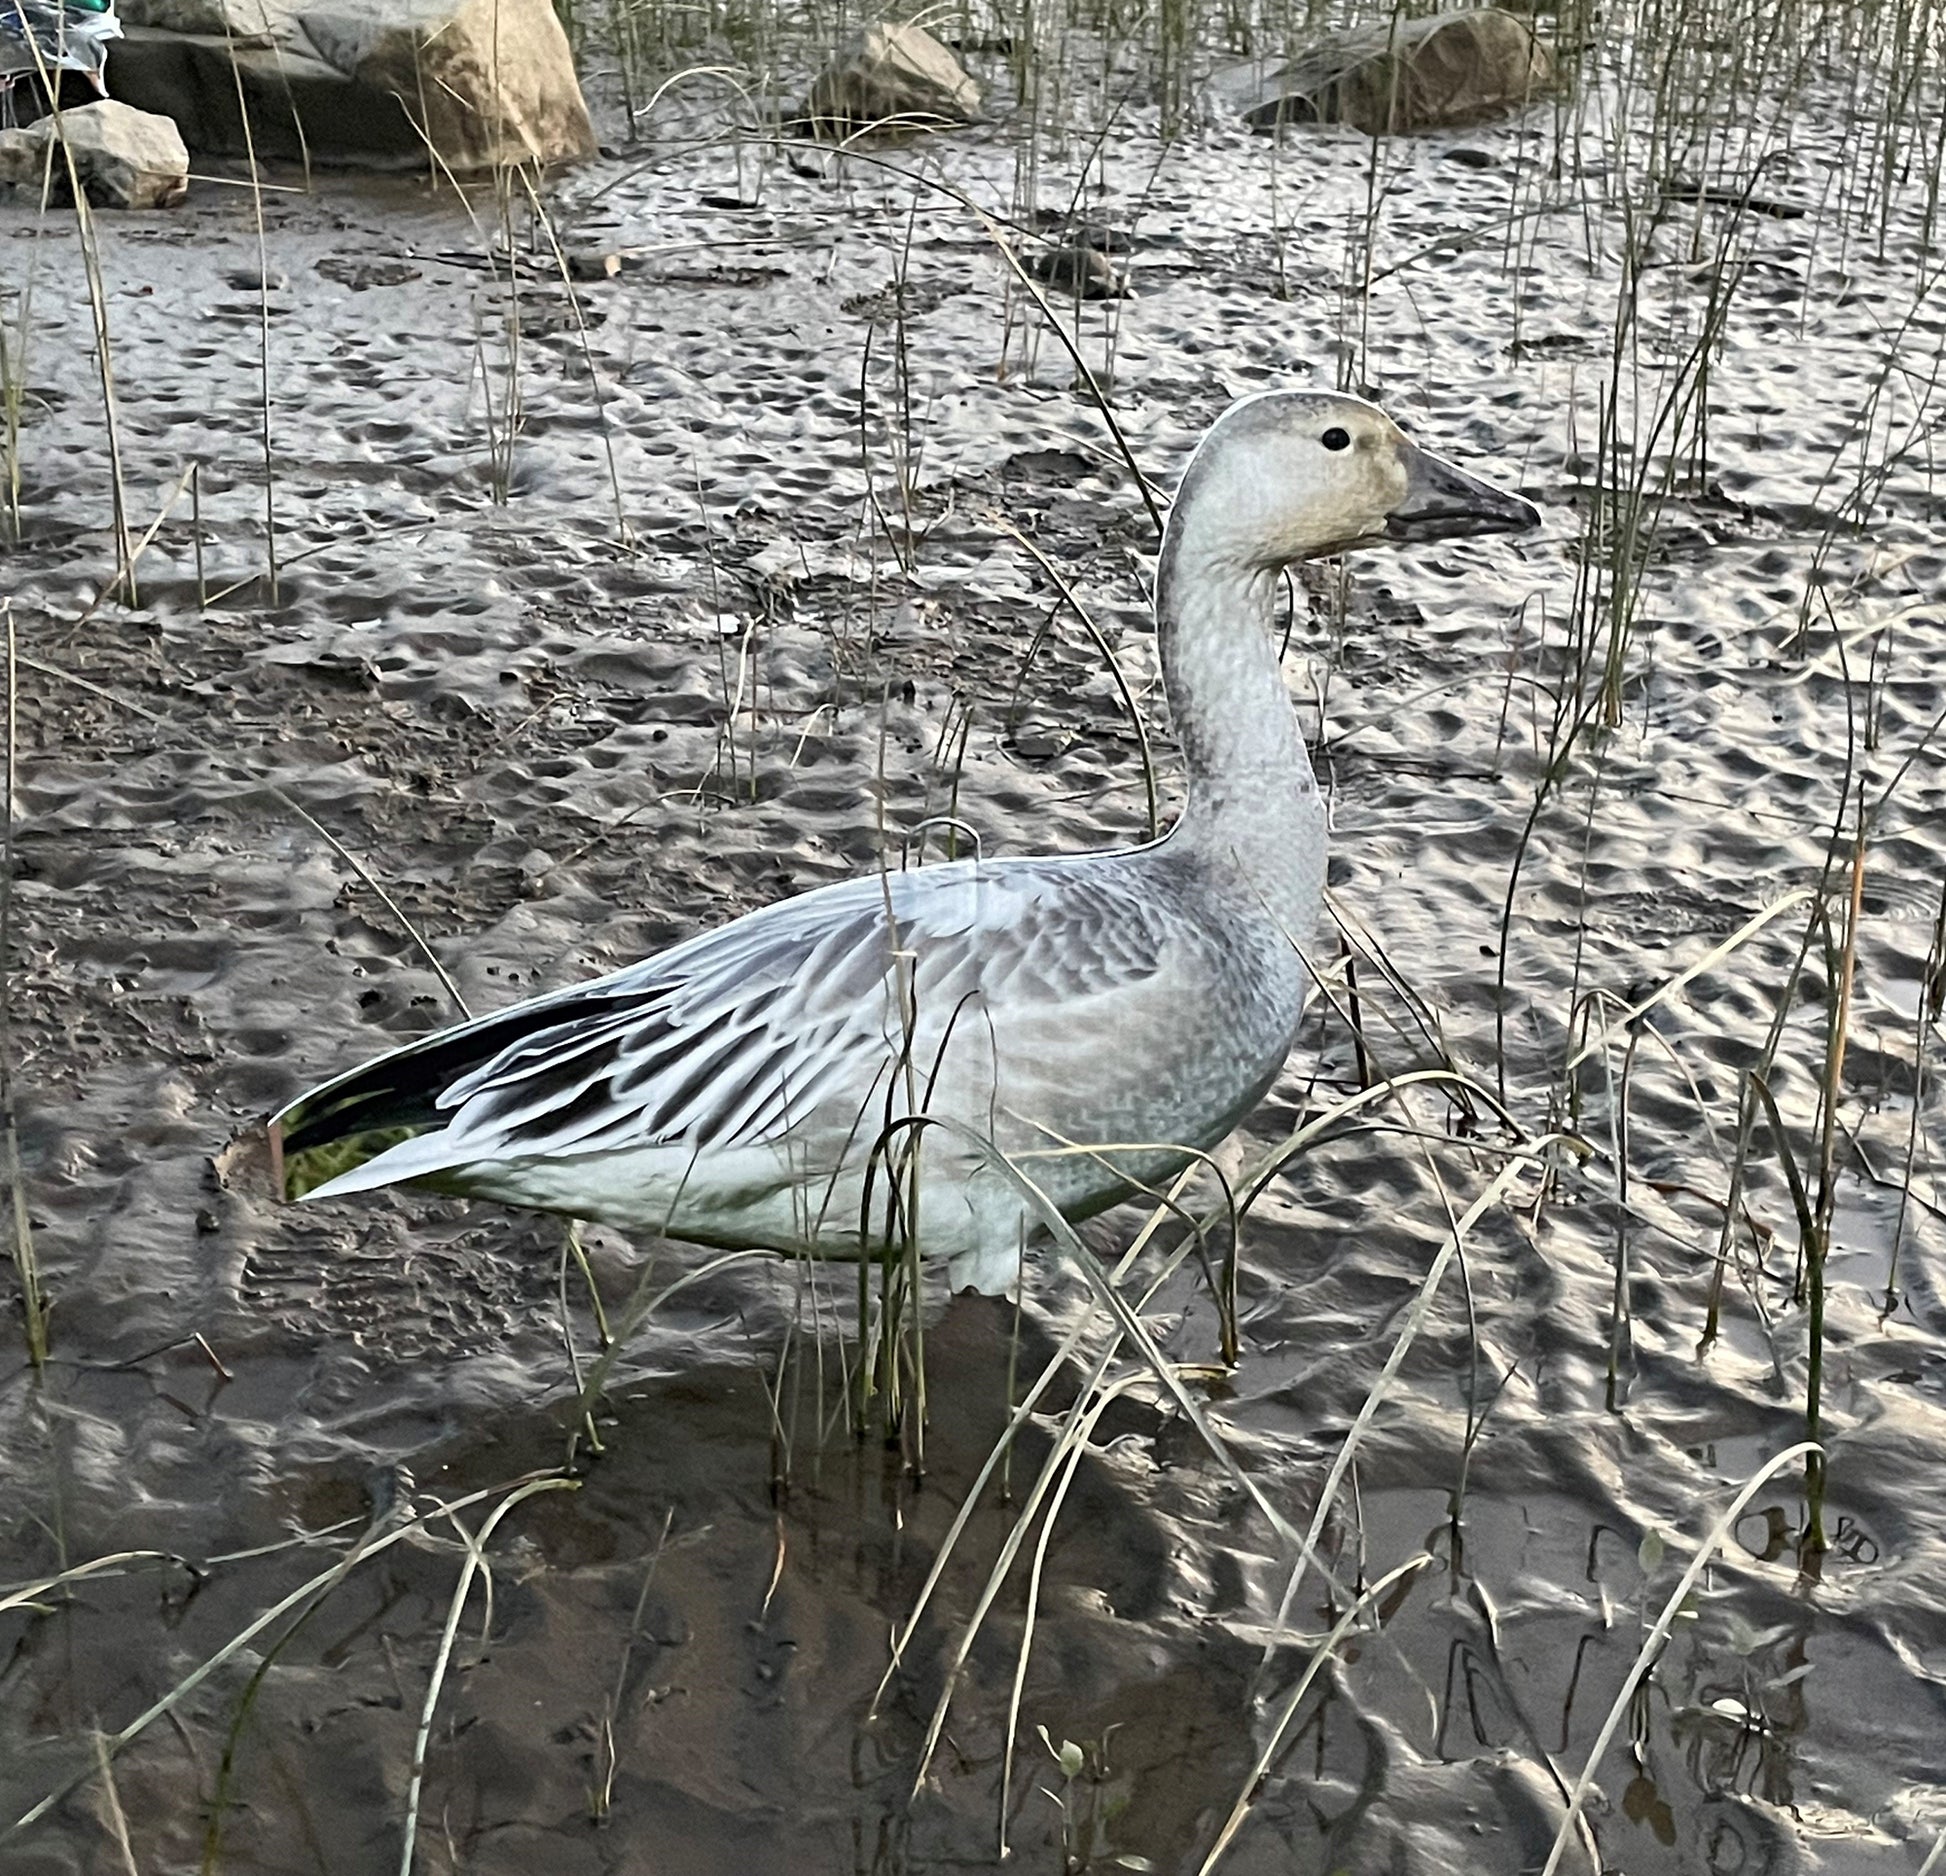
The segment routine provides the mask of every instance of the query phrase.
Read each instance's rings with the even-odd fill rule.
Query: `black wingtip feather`
[[[270,1123],[280,1187],[290,1199],[362,1163],[393,1144],[443,1125],[448,1116],[440,1100],[455,1083],[527,1038],[585,1020],[589,1011],[549,998],[439,1032],[379,1058],[308,1093],[276,1115]],[[605,1017],[625,1006],[656,1001],[654,993],[625,994],[602,1001]]]

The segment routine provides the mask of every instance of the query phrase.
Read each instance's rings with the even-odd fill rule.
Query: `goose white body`
[[[1531,508],[1412,448],[1381,413],[1355,399],[1274,392],[1235,406],[1212,428],[1185,475],[1158,567],[1158,622],[1165,683],[1190,785],[1184,816],[1160,842],[1093,855],[971,861],[841,883],[760,910],[607,977],[444,1032],[328,1084],[278,1114],[272,1128],[293,1162],[377,1135],[382,1148],[307,1191],[319,1200],[404,1181],[703,1242],[847,1259],[916,1243],[959,1286],[998,1291],[1013,1283],[1041,1216],[1001,1158],[1073,1220],[1156,1183],[1224,1138],[1257,1103],[1284,1063],[1301,1017],[1326,865],[1325,814],[1268,632],[1278,570],[1290,561],[1416,526],[1429,535],[1530,525]],[[886,1148],[917,1155],[916,1176],[889,1174]]]

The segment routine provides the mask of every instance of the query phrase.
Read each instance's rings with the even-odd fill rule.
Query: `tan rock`
[[[968,123],[977,120],[981,102],[981,88],[947,48],[917,25],[877,23],[856,34],[814,81],[801,116],[813,135],[840,138],[866,128],[922,130]]]
[[[549,0],[353,0],[349,5],[299,14],[303,30],[323,60],[362,87],[395,96],[444,162],[454,170],[477,170],[530,160],[546,163],[585,159],[596,154],[596,144],[567,39]]]
[[[68,155],[72,157],[74,175],[91,204],[120,209],[171,207],[187,193],[188,153],[172,119],[139,110],[121,101],[105,100],[44,117],[24,129],[0,132],[0,182],[39,188],[48,176],[57,191],[68,185]]]
[[[131,27],[116,59],[117,94],[177,117],[191,146],[210,152],[397,168],[439,165],[460,174],[521,162],[559,163],[592,157],[597,147],[567,41],[549,0],[121,0]],[[249,110],[249,140],[236,97],[240,86]]]
[[[1287,123],[1345,123],[1374,135],[1464,125],[1515,112],[1550,90],[1556,79],[1554,61],[1526,21],[1499,7],[1489,7],[1408,20],[1335,36],[1265,77],[1252,76],[1239,99],[1247,122],[1264,131]]]

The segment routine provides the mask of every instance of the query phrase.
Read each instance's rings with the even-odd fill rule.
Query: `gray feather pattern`
[[[1110,869],[1055,859],[966,863],[847,883],[767,908],[558,999],[559,1025],[517,1042],[437,1095],[454,1158],[542,1158],[635,1145],[682,1143],[714,1149],[775,1142],[834,1097],[865,1101],[900,1047],[895,959],[910,955],[911,991],[921,1016],[914,1048],[945,1030],[947,1013],[977,1001],[1012,1028],[1039,1029],[1081,999],[1114,994],[1153,977],[1171,940],[1169,922]]]

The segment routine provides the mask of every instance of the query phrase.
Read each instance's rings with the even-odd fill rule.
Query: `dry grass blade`
[[[48,147],[50,170],[54,151],[58,146],[72,195],[94,335],[97,376],[102,396],[105,440],[110,464],[112,506],[118,558],[123,566],[132,567],[120,421],[108,311],[108,294],[101,268],[97,227],[58,105],[50,113],[56,136]],[[40,51],[28,35],[46,95],[58,99],[58,81],[52,81]],[[127,578],[124,595],[132,606],[137,600],[132,571]]]
[[[0,814],[4,814],[4,854],[0,854],[0,1130],[4,1131],[4,1172],[9,1194],[11,1254],[21,1294],[22,1322],[29,1358],[37,1372],[44,1368],[49,1350],[48,1328],[49,1306],[44,1293],[26,1195],[24,1171],[19,1146],[13,1067],[14,1049],[11,975],[15,865],[14,846],[17,743],[17,655],[15,618],[11,605],[0,601],[6,632],[5,764],[0,783]]]
[[[1474,1202],[1455,1220],[1409,1308],[1391,1350],[1329,1468],[1291,1576],[1282,1597],[1275,1632],[1281,1632],[1295,1602],[1306,1568],[1316,1558],[1318,1542],[1358,1449],[1427,1318],[1447,1270],[1461,1254],[1468,1234],[1484,1215],[1499,1204],[1519,1177],[1531,1170],[1528,1162],[1517,1160],[1504,1167]],[[1557,1134],[1534,1144],[1538,1152],[1565,1139]]]
[[[1092,1433],[1109,1407],[1132,1388],[1149,1383],[1150,1377],[1137,1371],[1098,1391],[1083,1419],[1064,1432],[1042,1474],[1043,1479],[1058,1465],[1060,1476],[1047,1500],[1028,1573],[1028,1594],[1010,1694],[1002,1753],[1002,1783],[998,1811],[998,1855],[1004,1860],[1009,1854],[1007,1830],[1020,1711],[1032,1650],[1048,1547],[1064,1501],[1087,1453]],[[1032,1499],[1016,1523],[1016,1532],[1025,1531],[1032,1519]],[[995,1590],[1005,1571],[997,1563],[990,1582]],[[944,1702],[936,1718],[943,1726]],[[966,1634],[972,1635],[973,1623],[970,1618]],[[1041,1481],[1036,1480],[1035,1495],[1041,1491]]]
[[[1143,474],[1107,396],[1074,339],[1062,323],[1012,245],[1000,222],[966,193],[939,178],[923,175],[875,153],[847,147],[845,158],[888,170],[953,201],[976,217],[1008,268],[1031,298],[1070,359],[1101,416],[1143,502],[1158,536],[1164,531],[1163,510],[1151,481]],[[775,146],[783,150],[824,149],[800,139],[778,139]]]
[[[1139,1371],[1104,1387],[1099,1377],[1076,1401],[1017,1514],[977,1600],[961,1628],[960,1637],[948,1666],[914,1773],[913,1788],[915,1796],[923,1785],[940,1741],[955,1692],[980,1631],[1043,1505],[1047,1505],[1040,1548],[1043,1553],[1054,1515],[1092,1429],[1109,1403],[1133,1386],[1154,1377]],[[1038,1597],[1038,1567],[1030,1602],[1027,1635],[1023,1638],[1019,1669],[1023,1677],[1032,1628],[1032,1601]],[[1003,1784],[1002,1833],[1004,1837],[1004,1792],[1011,1773],[1011,1751],[1014,1729],[1010,1718]],[[1019,1683],[1016,1679],[1014,1707],[1017,1711]]]
[[[524,1479],[476,1491],[383,1529],[376,1529],[360,1540],[333,1567],[314,1576],[257,1616],[117,1733],[108,1736],[98,1747],[100,1763],[115,1756],[159,1719],[173,1712],[187,1697],[285,1615],[333,1589],[360,1566],[420,1530],[431,1518],[447,1516],[529,1483]],[[95,1775],[98,1764],[89,1764],[58,1785],[7,1826],[0,1827],[0,1845],[38,1822]]]
[[[1027,1390],[1016,1402],[1009,1420],[966,1491],[918,1593],[894,1635],[890,1659],[876,1689],[870,1710],[874,1717],[985,1490],[999,1470],[1042,1395],[1079,1350],[1090,1325],[1082,1321],[1067,1333]],[[1152,1237],[1175,1214],[1174,1206],[1196,1168],[1185,1169],[1164,1205],[1158,1206],[1146,1219],[1112,1274],[1111,1281],[1125,1281]],[[1099,1355],[1082,1397],[1103,1382],[1119,1343],[1113,1343]],[[1146,1295],[1145,1300],[1171,1275],[1188,1253],[1187,1243],[1177,1249]]]
[[[16,546],[21,540],[22,453],[21,449],[34,289],[38,278],[40,257],[38,244],[30,255],[24,283],[18,289],[18,317],[11,336],[2,309],[0,313],[0,511],[4,516],[6,537]]]
[[[1367,1612],[1377,1608],[1389,1593],[1435,1560],[1423,1551],[1378,1578],[1357,1597],[1316,1648],[1299,1679],[1284,1700],[1268,1739],[1211,1849],[1197,1869],[1197,1876],[1209,1876],[1246,1820],[1255,1795],[1283,1747],[1284,1741],[1306,1695],[1345,1637]]]
[[[605,455],[611,496],[613,502],[618,542],[626,549],[634,544],[625,514],[619,466],[615,454],[614,441],[589,333],[585,309],[557,231],[531,175],[524,168],[519,172],[532,217],[545,232],[561,283],[567,295]]]
[[[600,1719],[602,1751],[597,1768],[599,1782],[590,1796],[590,1811],[598,1822],[613,1814],[613,1783],[619,1766],[614,1737],[614,1721],[620,1712],[628,1684],[633,1654],[643,1634],[645,1614],[661,1561],[668,1547],[676,1513],[673,1505],[666,1510],[658,1537],[636,1596],[629,1624],[617,1662],[613,1684],[606,1696]]]
[[[374,894],[398,922],[403,934],[414,944],[464,1018],[473,1014],[460,990],[415,924],[363,863],[336,835],[282,788],[265,781],[263,791],[316,832]],[[210,745],[192,737],[183,737],[179,727],[134,701],[60,667],[36,659],[21,658],[21,666],[78,689],[188,741],[193,746],[214,757],[218,752]]]
[[[517,1487],[492,1510],[476,1534],[462,1531],[466,1554],[450,1604],[432,1668],[416,1734],[406,1804],[399,1876],[411,1876],[415,1855],[420,1805],[434,1716],[473,1579],[489,1569],[484,1551],[494,1532],[508,1514],[526,1500],[542,1492],[579,1489],[579,1480],[544,1476]]]
[[[171,1553],[145,1550],[110,1553],[29,1583],[0,1591],[0,1614],[15,1608],[44,1609],[41,1598],[76,1583],[111,1576],[130,1574],[120,1566],[140,1562],[182,1565],[183,1559]]]
[[[281,602],[275,506],[275,476],[272,437],[272,407],[270,365],[270,283],[262,187],[242,63],[232,59],[231,67],[250,178],[257,257],[260,422],[259,435],[264,486],[267,598],[273,608]]]
[[[115,574],[73,620],[69,629],[70,638],[93,618],[110,597],[133,589],[137,567],[183,494],[197,479],[197,465],[193,463],[182,471],[154,519],[138,540],[132,543],[123,538],[119,547],[120,556]],[[199,531],[197,549],[199,557],[201,544]]]
[[[1295,1528],[1243,1466],[1185,1383],[1183,1370],[1164,1356],[1140,1316],[1141,1302],[1132,1306],[1117,1286],[1116,1273],[1105,1273],[1049,1198],[1012,1160],[961,1123],[936,1116],[923,1119],[973,1146],[1034,1210],[1053,1242],[1103,1306],[1118,1337],[1134,1349],[1145,1368],[1201,1438],[1205,1446],[1282,1543],[1301,1555],[1304,1546]],[[970,1652],[977,1614],[962,1636],[957,1662],[939,1701],[914,1783],[921,1783],[942,1730],[956,1676]],[[990,1578],[979,1610],[988,1608],[1023,1539],[1032,1511],[1018,1521]],[[1031,1410],[1031,1402],[1056,1369],[1051,1362],[980,1474],[982,1484],[998,1463],[998,1454]],[[1060,1462],[1058,1455],[1044,1465],[1034,1488],[1037,1498],[1051,1487]],[[882,1696],[906,1644],[895,1643],[893,1660],[879,1689]],[[1071,1427],[1085,1417],[1088,1396],[1085,1392],[1070,1416]],[[907,1619],[903,1636],[908,1642],[918,1620],[917,1611]],[[1099,1385],[1113,1349],[1098,1364],[1095,1385]],[[943,1559],[928,1580],[921,1604],[937,1580]],[[956,1535],[973,1501],[970,1495],[955,1526]],[[1175,1252],[1178,1260],[1187,1255],[1193,1236]]]
[[[1137,736],[1145,790],[1148,838],[1153,841],[1160,831],[1158,795],[1152,749],[1146,723],[1112,649],[1096,622],[1081,604],[1071,586],[1051,560],[1029,537],[999,516],[991,516],[992,524],[1014,541],[1039,564],[1067,606],[1091,638],[1110,675]]]
[[[104,1736],[97,1730],[93,1736],[98,1756],[98,1770],[101,1783],[106,1826],[120,1856],[126,1876],[140,1876],[140,1870],[131,1841],[126,1815],[105,1749]]]
[[[1711,1527],[1644,1640],[1589,1753],[1583,1771],[1575,1783],[1541,1876],[1555,1876],[1609,1745],[1629,1710],[1636,1691],[1654,1664],[1684,1604],[1757,1492],[1788,1464],[1819,1451],[1814,1441],[1795,1444],[1772,1458],[1750,1476]]]
[[[1213,1426],[1204,1407],[1186,1387],[1179,1368],[1163,1356],[1146,1325],[1109,1276],[1104,1274],[1073,1228],[1045,1194],[1004,1155],[992,1151],[990,1162],[1034,1208],[1056,1245],[1080,1274],[1124,1338],[1132,1345],[1221,1466],[1279,1538],[1297,1550],[1302,1545],[1294,1526],[1276,1507]],[[978,1137],[969,1130],[941,1122],[977,1145]]]
[[[1727,938],[1641,1001],[1628,1007],[1583,1044],[1564,1065],[1564,1078],[1614,1040],[1625,1037],[1629,1027],[1706,971],[1728,957],[1784,912],[1814,901],[1818,895],[1808,887],[1793,890],[1760,911]]]
[[[1298,1155],[1354,1115],[1417,1086],[1447,1086],[1483,1100],[1510,1129],[1513,1125],[1510,1112],[1486,1086],[1459,1072],[1442,1068],[1407,1071],[1381,1080],[1328,1107],[1293,1130],[1281,1143],[1262,1154],[1236,1185],[1238,1210],[1247,1210],[1274,1177]],[[1571,1135],[1549,1136],[1569,1148],[1578,1144]],[[1540,1148],[1523,1146],[1516,1150],[1530,1156],[1539,1156]]]
[[[590,1368],[579,1389],[574,1427],[570,1433],[567,1463],[572,1464],[584,1430],[592,1432],[594,1410],[609,1375],[625,1349],[630,1336],[664,1304],[685,1289],[739,1263],[769,1261],[775,1254],[765,1249],[725,1252],[668,1283],[659,1291],[653,1289],[654,1263],[647,1266],[627,1304],[614,1322],[609,1341]]]
[[[1070,358],[1104,420],[1134,482],[1158,536],[1164,532],[1164,517],[1148,479],[1142,472],[1108,398],[1072,336],[1053,311],[1042,290],[997,222],[971,200],[967,202],[1010,271],[1030,297]]]

